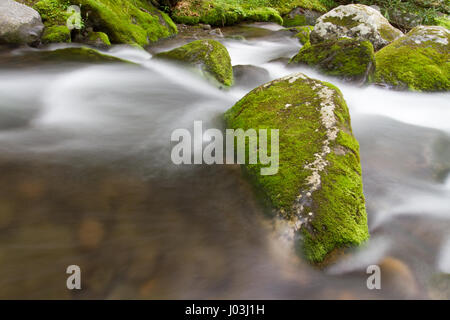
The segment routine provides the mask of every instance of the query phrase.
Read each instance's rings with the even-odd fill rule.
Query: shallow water
[[[422,94],[397,92],[375,87],[360,88],[326,77],[308,68],[287,68],[275,59],[293,56],[301,45],[273,25],[258,25],[265,30],[259,33],[249,27],[235,28],[229,32],[258,34],[246,40],[223,39],[235,65],[254,65],[267,69],[272,80],[299,70],[312,77],[332,82],[342,90],[351,111],[353,130],[360,143],[365,193],[372,237],[366,246],[348,255],[323,272],[315,270],[300,260],[289,245],[282,241],[254,197],[252,190],[236,166],[174,166],[170,160],[170,135],[175,128],[193,129],[194,120],[202,120],[204,128],[222,128],[221,115],[249,90],[243,86],[226,91],[218,89],[199,76],[174,64],[151,60],[150,53],[119,46],[111,49],[111,54],[134,61],[142,67],[120,65],[70,66],[59,65],[36,69],[6,69],[0,72],[0,170],[3,182],[0,189],[0,298],[293,298],[326,299],[377,298],[449,298],[450,287],[443,273],[449,272],[450,188],[450,123],[449,94]],[[82,268],[82,291],[74,292],[66,290],[66,267],[73,263]],[[372,264],[382,264],[382,289],[371,291],[366,288],[366,267]],[[151,49],[157,51],[186,41],[181,39]],[[253,79],[262,84],[266,79]]]

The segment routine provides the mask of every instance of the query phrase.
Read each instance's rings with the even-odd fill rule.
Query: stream
[[[327,77],[305,67],[287,68],[284,60],[297,53],[301,46],[297,40],[272,23],[225,28],[222,41],[230,53],[233,65],[254,65],[265,69],[268,73],[250,74],[230,90],[219,89],[198,75],[171,63],[151,60],[152,53],[176,47],[187,42],[186,38],[178,37],[151,47],[149,52],[122,46],[112,47],[108,53],[134,62],[140,65],[57,65],[35,68],[3,68],[0,60],[0,274],[0,298],[46,299],[335,299],[450,298],[450,260],[450,93],[416,93],[392,91],[374,86],[360,87]],[[255,86],[300,70],[310,77],[331,82],[340,88],[349,106],[354,133],[360,144],[364,187],[371,238],[368,243],[324,270],[317,270],[306,263],[278,236],[271,219],[265,215],[251,188],[236,165],[173,165],[170,159],[172,131],[179,128],[193,129],[194,120],[202,120],[204,128],[223,128],[222,114]],[[66,287],[66,267],[77,264],[82,269],[82,290],[69,291]],[[374,263],[382,266],[382,290],[368,290],[366,268]],[[230,36],[244,35],[245,41]]]

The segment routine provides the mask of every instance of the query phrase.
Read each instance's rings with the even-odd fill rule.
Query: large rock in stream
[[[408,34],[392,43],[375,54],[377,69],[375,74],[374,81],[380,83],[384,83],[399,89],[406,89],[422,91],[441,91],[450,90],[450,31],[444,27],[434,26],[420,26],[411,30]]]
[[[37,44],[39,40],[44,27],[39,14],[36,10],[12,0],[0,0],[0,43],[13,44]]]
[[[233,71],[231,63],[231,59],[227,50],[221,43],[215,40],[197,40],[167,52],[163,52],[156,55],[155,58],[166,59],[173,60],[186,63],[194,67],[198,67],[207,77],[212,77],[220,83],[226,86],[230,86],[234,83],[233,75]]]
[[[340,6],[330,11],[319,18],[317,23],[310,36],[311,43],[318,43],[325,40],[336,40],[343,37],[348,37],[360,40],[367,40],[371,42],[376,50],[380,49],[403,35],[401,31],[393,27],[389,22],[380,12],[373,8],[359,4],[349,4],[351,5]]]
[[[308,43],[301,48],[298,54],[291,59],[290,64],[304,64],[312,66],[316,66],[324,73],[334,76],[338,76],[349,81],[356,81],[361,83],[365,82],[375,69],[375,57],[373,45],[368,41],[363,41],[347,38],[343,38],[338,40],[332,40],[324,41],[320,43],[312,45]]]
[[[328,83],[309,78],[300,72],[257,87],[226,112],[225,117],[228,129],[279,129],[279,171],[273,175],[261,175],[260,169],[266,165],[259,164],[247,164],[243,166],[245,172],[255,186],[262,199],[278,215],[289,221],[293,231],[303,239],[303,253],[308,260],[315,263],[322,263],[342,248],[358,245],[367,240],[369,236],[363,191],[359,153],[359,145],[352,133],[351,123],[348,109],[342,94],[339,89]]]

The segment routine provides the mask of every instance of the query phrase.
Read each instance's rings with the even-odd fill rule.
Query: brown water
[[[221,115],[249,90],[242,85],[229,91],[219,90],[197,76],[174,65],[150,61],[150,54],[117,46],[112,50],[114,54],[132,59],[142,65],[141,69],[128,66],[54,66],[36,69],[32,68],[10,69],[0,72],[0,249],[0,298],[122,299],[209,298],[341,299],[364,298],[450,298],[449,273],[450,184],[445,181],[450,165],[450,127],[449,94],[432,95],[392,92],[375,88],[357,88],[328,79],[308,69],[300,69],[309,75],[334,82],[342,89],[351,111],[353,128],[360,143],[366,199],[372,238],[366,246],[348,255],[326,270],[316,270],[301,260],[289,245],[279,237],[279,231],[255,199],[251,188],[236,166],[174,166],[170,160],[170,133],[177,128],[192,129],[194,120],[203,120],[205,128],[222,128]],[[248,41],[225,39],[234,64],[253,64],[267,69],[272,79],[294,71],[270,60],[293,55],[300,45],[288,35],[271,30],[242,27],[226,30],[230,34],[248,35]],[[372,263],[382,266],[382,289],[371,291],[366,288],[366,267]],[[69,291],[66,287],[66,268],[74,263],[82,269],[82,291]],[[176,46],[187,39],[180,38],[163,44],[164,48]],[[268,79],[253,79],[257,83]]]

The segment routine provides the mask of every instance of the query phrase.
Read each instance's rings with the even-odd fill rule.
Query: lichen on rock
[[[379,11],[367,6],[359,4],[351,4],[337,7],[320,17],[311,34],[311,43],[318,43],[325,40],[335,40],[344,37],[354,38],[360,40],[367,40],[371,42],[376,50],[380,49],[403,35],[401,31],[393,27],[386,18],[383,17]]]
[[[434,26],[420,26],[411,30],[408,34],[392,43],[376,53],[376,57],[377,69],[373,80],[374,82],[387,84],[398,89],[407,89],[421,91],[441,91],[450,90],[450,31],[444,27]]]
[[[363,41],[347,38],[340,38],[342,39],[324,41],[320,43],[312,45],[308,43],[300,49],[299,53],[291,59],[290,64],[304,64],[318,67],[320,71],[329,75],[338,76],[346,80],[364,83],[375,69],[375,58],[373,46],[369,41]]]
[[[321,263],[334,250],[360,244],[369,238],[362,182],[358,143],[352,133],[349,112],[341,92],[331,84],[309,78],[300,72],[268,83],[253,90],[226,112],[225,117],[228,129],[279,129],[279,170],[276,175],[268,176],[260,175],[261,164],[243,165],[244,171],[261,195],[261,199],[280,217],[289,221],[293,234],[300,235],[303,240],[303,253],[308,260],[315,263]]]
[[[233,72],[231,63],[231,59],[227,50],[221,43],[215,40],[206,39],[208,40],[197,40],[180,47],[167,52],[163,52],[156,55],[155,58],[173,60],[187,63],[192,66],[197,67],[207,76],[212,77],[220,83],[226,86],[231,86],[233,83]]]

